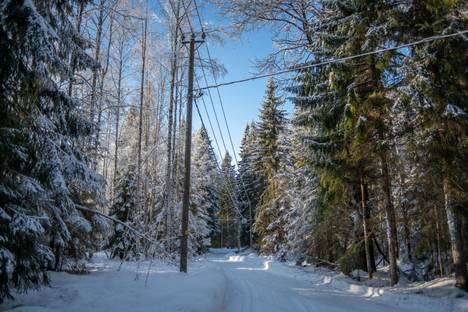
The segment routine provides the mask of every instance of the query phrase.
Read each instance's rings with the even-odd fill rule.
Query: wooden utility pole
[[[184,182],[183,205],[182,210],[181,242],[180,247],[180,272],[187,272],[188,242],[189,231],[188,227],[190,196],[190,186],[191,164],[191,150],[192,128],[192,116],[193,94],[194,63],[195,43],[201,43],[204,41],[196,41],[194,32],[193,32],[189,41],[183,41],[184,44],[189,43],[189,59],[188,82],[187,97],[186,118],[185,151],[185,159],[184,163],[185,167]]]

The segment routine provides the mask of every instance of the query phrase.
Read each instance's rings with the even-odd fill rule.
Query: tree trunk
[[[122,80],[123,64],[124,42],[121,40],[119,48],[119,66],[118,70],[117,93],[117,100],[116,115],[115,132],[114,163],[114,167],[112,183],[112,193],[111,202],[113,202],[114,195],[113,190],[115,185],[117,172],[118,157],[119,137],[120,117],[120,113],[122,86],[121,88]]]
[[[440,228],[439,221],[438,208],[436,207],[434,207],[435,218],[436,232],[436,237],[437,255],[438,261],[440,274],[440,278],[444,276],[444,269],[442,257],[441,252],[441,241]]]
[[[137,196],[137,210],[141,210],[141,176],[142,154],[142,145],[143,123],[144,95],[145,72],[146,64],[147,33],[148,15],[148,8],[146,8],[145,15],[143,35],[142,42],[142,52],[141,59],[142,57],[141,73],[140,96],[139,118],[138,139],[137,169],[137,189],[138,187]]]
[[[112,113],[109,109],[107,116],[108,115],[107,119],[108,121],[106,125],[106,134],[105,141],[107,145],[106,148],[106,155],[104,158],[103,168],[103,172],[104,180],[106,181],[105,190],[106,197],[111,191],[107,182],[108,182],[109,178],[109,170],[111,158],[110,154],[111,130],[111,125],[110,121],[111,119]],[[105,212],[106,208],[106,205],[102,205],[102,212]]]
[[[463,249],[461,221],[459,214],[453,200],[452,188],[450,184],[450,179],[446,169],[444,173],[443,182],[443,189],[445,200],[445,208],[446,212],[451,245],[452,258],[455,274],[456,286],[468,292],[468,279],[466,266]]]
[[[373,271],[371,255],[370,248],[370,242],[368,228],[367,220],[368,210],[366,203],[366,200],[364,182],[362,175],[360,179],[361,203],[361,210],[363,226],[364,239],[366,259],[367,270],[369,279],[372,279],[373,275]]]
[[[99,62],[100,53],[102,37],[102,33],[104,20],[104,6],[105,0],[101,0],[99,4],[99,10],[97,26],[96,32],[95,47],[95,53],[94,58],[95,62]],[[90,120],[94,125],[95,120],[96,106],[97,90],[98,74],[99,72],[97,67],[94,67],[92,70],[91,96],[90,103]],[[92,166],[95,170],[97,166],[97,155],[95,154],[92,158]],[[90,136],[90,146],[92,146],[93,136]]]
[[[387,156],[385,152],[380,154],[382,170],[383,180],[383,185],[386,202],[385,203],[385,207],[387,227],[387,231],[388,248],[390,267],[390,282],[391,286],[392,286],[398,283],[397,251],[397,241],[396,220],[394,208],[392,199],[391,194],[391,186],[390,177],[387,160]]]
[[[174,191],[170,189],[171,187],[171,178],[172,168],[171,164],[172,156],[172,146],[173,126],[174,118],[173,114],[174,106],[174,93],[176,80],[177,64],[178,41],[179,31],[179,24],[180,20],[179,18],[180,2],[178,1],[176,12],[175,23],[173,32],[172,45],[172,53],[170,73],[171,76],[169,90],[168,124],[167,149],[167,159],[165,183],[165,189],[163,203],[163,207],[166,211],[165,216],[165,224],[166,236],[169,237],[169,210],[170,194]]]
[[[100,142],[101,124],[103,110],[102,105],[102,100],[104,93],[104,82],[109,68],[110,58],[110,54],[112,41],[113,29],[113,15],[112,10],[110,14],[109,35],[106,54],[106,65],[102,68],[101,73],[99,91],[99,99],[97,108],[98,114],[96,125],[95,143],[94,143],[96,152],[98,150]]]

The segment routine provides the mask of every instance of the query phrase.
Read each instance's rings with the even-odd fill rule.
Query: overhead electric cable
[[[219,88],[216,88],[218,97],[222,111],[223,116],[233,154],[235,162],[237,168],[239,168],[239,164],[233,142],[232,137],[229,126],[227,120],[223,103],[221,95]],[[253,218],[252,213],[252,206],[250,198],[245,186],[244,179],[242,172],[239,171],[240,180],[242,189],[246,197],[248,203],[249,211],[250,231],[250,246],[252,243],[252,232],[251,234],[252,226],[252,222],[251,224]],[[216,74],[213,67],[214,63],[210,53],[208,45],[205,45],[206,47],[207,54],[215,84],[217,84]],[[200,27],[204,34],[204,29],[202,19],[198,7],[196,0],[193,0]],[[201,66],[205,82],[207,84],[207,78],[203,66]],[[197,50],[198,55],[201,60],[200,52]],[[211,99],[211,93],[209,89],[208,90]],[[224,145],[224,139],[223,142]]]
[[[199,97],[201,98],[206,114],[210,127],[210,129],[213,135],[218,151],[220,159],[222,159],[223,156],[220,149],[216,134],[210,117],[208,111],[206,103],[203,96]],[[199,86],[198,79],[195,80],[197,86]],[[203,123],[202,121],[203,128],[204,127],[205,127]]]
[[[208,94],[212,108],[217,126],[220,134],[222,143],[225,150],[227,152],[229,151],[226,146],[226,145],[222,131],[219,121],[218,115],[216,110],[215,107],[213,98],[211,92],[211,90],[207,90]],[[207,76],[204,69],[204,67],[201,63],[200,69],[201,68],[205,83],[207,84],[208,82]],[[197,53],[200,60],[201,58],[200,53],[197,49]]]
[[[434,41],[458,36],[462,36],[468,33],[468,30],[465,30],[457,32],[443,35],[437,35],[424,38],[417,41],[412,42],[403,44],[393,47],[377,49],[377,50],[357,54],[339,58],[331,59],[311,64],[299,66],[295,66],[290,68],[271,73],[253,76],[247,78],[236,80],[220,83],[216,83],[216,81],[214,85],[208,85],[195,91],[200,91],[215,88],[246,82],[279,75],[300,70],[317,67],[330,64],[337,63],[366,56],[367,56],[384,52],[392,51]]]
[[[238,208],[238,204],[235,195],[235,191],[234,184],[233,186],[230,180],[227,184],[230,189],[230,197],[235,209],[234,209],[236,213],[240,218],[241,219],[245,219],[245,218],[241,213]],[[203,118],[200,112],[196,99],[194,99],[194,103],[200,119],[202,126],[206,129],[205,125],[204,124]],[[217,159],[215,159],[217,168],[221,173],[222,169],[222,168],[220,164],[218,163]],[[211,141],[209,141],[209,144],[212,149]]]

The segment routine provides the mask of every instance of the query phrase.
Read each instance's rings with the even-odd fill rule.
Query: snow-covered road
[[[104,256],[97,257],[91,267],[92,274],[82,275],[74,275],[63,273],[52,273],[52,287],[24,295],[18,295],[16,300],[0,305],[0,311],[67,311],[71,312],[86,311],[111,311],[116,312],[151,311],[238,312],[249,311],[264,312],[287,311],[301,312],[376,311],[380,312],[399,311],[468,311],[468,297],[454,298],[453,292],[448,292],[446,296],[440,294],[441,290],[437,290],[432,297],[415,293],[414,288],[401,287],[396,289],[367,287],[357,283],[339,274],[326,270],[303,269],[277,262],[270,258],[260,257],[252,253],[246,253],[239,255],[227,250],[215,250],[191,263],[189,274],[180,274],[174,266],[155,263],[150,269],[148,261],[139,264],[132,262],[123,264],[119,271],[120,262],[107,260]],[[148,273],[148,283],[144,282]]]
[[[372,311],[448,311],[448,302],[435,302],[429,305],[428,298],[417,296],[411,299],[407,294],[401,295],[392,294],[384,295],[384,290],[348,284],[344,281],[340,282],[331,276],[306,272],[300,268],[288,267],[267,258],[260,258],[252,254],[245,256],[226,255],[222,260],[218,255],[211,254],[209,260],[217,265],[222,272],[226,280],[226,291],[224,305],[224,311],[234,312],[265,311],[325,312]]]

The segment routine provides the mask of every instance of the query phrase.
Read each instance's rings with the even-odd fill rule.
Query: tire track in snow
[[[224,274],[224,295],[222,309],[218,312],[284,312],[288,311],[301,312],[349,312],[353,311],[366,312],[392,312],[441,311],[438,304],[433,305],[421,304],[417,298],[402,301],[390,293],[375,298],[355,289],[355,285],[348,284],[337,287],[332,283],[323,283],[324,277],[323,275],[303,271],[296,268],[285,266],[255,255],[240,256],[227,251],[223,254],[218,253],[210,255],[210,260]],[[302,278],[302,274],[307,274],[307,278]]]
[[[230,312],[273,311],[311,311],[310,306],[306,305],[297,293],[289,289],[284,287],[284,278],[272,273],[269,269],[269,263],[272,261],[264,261],[255,257],[244,262],[245,257],[233,256],[228,254],[219,259],[212,260],[223,273],[226,281],[224,302],[222,311]]]

